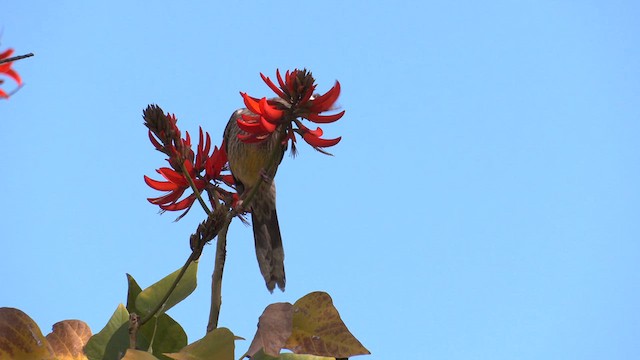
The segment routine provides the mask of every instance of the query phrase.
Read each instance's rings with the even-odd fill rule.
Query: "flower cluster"
[[[190,209],[198,197],[195,192],[180,200],[186,190],[195,187],[199,193],[206,192],[210,203],[217,209],[220,200],[231,206],[237,199],[236,194],[223,189],[219,185],[224,184],[233,188],[233,179],[231,175],[222,173],[227,170],[227,158],[223,143],[220,148],[214,146],[211,153],[211,136],[200,128],[197,149],[197,153],[192,150],[191,139],[189,133],[183,139],[177,125],[177,120],[174,114],[165,114],[161,108],[156,105],[150,105],[143,113],[145,124],[149,130],[149,139],[156,149],[168,156],[167,160],[171,167],[163,167],[156,170],[166,181],[154,180],[147,176],[143,176],[145,181],[152,189],[168,192],[164,196],[153,198],[147,198],[149,202],[158,206],[164,211],[176,211],[185,210],[178,219],[182,218]]]
[[[301,119],[306,119],[315,123],[330,123],[338,120],[344,115],[345,111],[330,115],[320,115],[324,112],[334,110],[334,105],[340,94],[340,84],[337,80],[335,85],[323,95],[315,95],[316,84],[312,74],[305,69],[301,70],[286,71],[283,79],[278,69],[276,73],[278,86],[272,80],[261,73],[262,80],[279,96],[270,100],[265,97],[259,99],[242,92],[240,93],[247,108],[254,115],[243,115],[238,120],[238,126],[247,134],[239,134],[239,140],[246,142],[261,142],[274,133],[280,125],[286,135],[285,141],[292,140],[292,148],[295,152],[296,134],[318,151],[325,152],[320,148],[335,146],[342,138],[326,139],[321,138],[323,131],[319,126],[314,130],[310,129],[303,124]]]
[[[0,63],[0,74],[7,76],[15,81],[19,85],[23,84],[21,78],[17,72],[11,67],[13,63],[12,60],[8,62]],[[8,49],[1,53],[0,54],[0,61],[10,58],[14,51],[13,49]],[[9,98],[9,94],[4,91],[5,90],[0,89],[0,98]],[[4,81],[0,79],[0,85]]]

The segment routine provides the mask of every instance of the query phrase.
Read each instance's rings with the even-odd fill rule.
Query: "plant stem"
[[[197,198],[199,202],[203,208],[206,214],[209,215],[212,213],[202,198],[200,191],[199,191],[190,175],[186,169],[183,162],[183,164],[181,164],[181,170],[182,172],[185,176],[189,184]]]
[[[133,313],[129,315],[129,347],[130,349],[134,349],[136,348],[137,340],[137,334],[140,324],[139,319],[140,321],[140,318],[137,314]]]
[[[230,223],[231,216],[218,234],[216,249],[214,270],[212,276],[212,289],[210,313],[207,328],[207,332],[211,332],[217,328],[222,301],[221,294],[221,289],[224,266],[226,259],[226,245],[227,239],[226,237]]]

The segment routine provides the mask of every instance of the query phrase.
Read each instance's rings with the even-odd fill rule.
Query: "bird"
[[[274,180],[275,174],[286,150],[286,145],[282,144],[281,136],[283,129],[278,129],[261,142],[257,143],[245,143],[238,138],[238,134],[247,134],[238,127],[237,120],[243,115],[255,115],[246,108],[235,110],[225,128],[223,137],[230,170],[236,185],[236,190],[241,200],[255,187],[261,185],[249,205],[253,230],[256,255],[260,270],[269,291],[273,292],[276,285],[283,292],[285,288],[284,252],[276,208],[276,189]],[[266,167],[273,161],[272,170],[268,173]],[[276,158],[271,160],[275,153]]]

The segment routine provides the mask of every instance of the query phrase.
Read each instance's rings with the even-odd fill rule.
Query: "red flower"
[[[8,62],[0,64],[0,74],[7,76],[14,80],[20,86],[22,83],[21,77],[19,75],[15,70],[11,68],[13,62]],[[14,51],[13,49],[8,49],[0,54],[0,60],[6,59],[10,58]],[[10,96],[6,92],[0,89],[0,98],[7,98]],[[0,84],[3,82],[0,80]]]
[[[185,138],[180,138],[180,132],[176,124],[177,120],[174,115],[164,114],[158,106],[150,106],[144,111],[145,124],[149,129],[149,138],[156,149],[168,155],[168,161],[171,167],[163,167],[156,170],[166,181],[158,181],[144,175],[145,182],[153,189],[168,192],[164,195],[159,197],[146,199],[151,203],[157,205],[164,211],[175,211],[186,210],[177,219],[183,218],[197,199],[195,192],[181,199],[184,193],[191,188],[190,180],[204,199],[204,191],[214,208],[218,205],[218,198],[232,205],[236,199],[232,193],[221,188],[221,183],[233,188],[233,177],[222,172],[227,170],[227,157],[223,143],[219,149],[216,145],[211,153],[211,139],[209,134],[199,128],[199,139],[196,154],[191,148],[191,139],[188,131]]]
[[[321,113],[334,109],[334,105],[340,94],[340,84],[337,80],[335,85],[323,95],[318,96],[313,94],[316,87],[315,80],[309,71],[296,69],[291,72],[287,71],[283,79],[278,69],[276,73],[279,86],[276,86],[272,80],[261,73],[262,80],[279,96],[271,100],[265,97],[258,99],[241,92],[245,105],[254,115],[243,115],[238,121],[238,126],[247,134],[239,134],[239,139],[245,142],[261,142],[271,135],[280,125],[284,125],[284,130],[287,134],[287,140],[291,139],[295,146],[295,133],[299,134],[308,143],[317,150],[324,152],[321,148],[336,145],[342,138],[322,139],[323,130],[319,128],[312,130],[302,124],[301,118],[317,123],[328,123],[336,121],[344,115],[345,111],[330,115],[321,115]]]

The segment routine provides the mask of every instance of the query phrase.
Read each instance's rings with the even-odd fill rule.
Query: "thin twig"
[[[140,322],[140,326],[144,325],[158,313],[162,308],[166,302],[177,286],[177,285],[184,275],[190,264],[195,260],[197,253],[194,249],[190,255],[173,283],[165,295],[152,311],[145,315],[145,316]]]
[[[186,168],[183,162],[181,165],[181,170],[182,172],[185,176],[196,197],[203,208],[206,214],[209,215],[211,214],[211,211],[206,204],[202,198],[200,191],[199,191],[190,175],[186,169]]]
[[[9,58],[0,60],[0,64],[19,60],[30,57],[34,56],[34,54],[32,53],[28,53],[28,54],[16,56]]]

